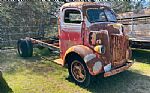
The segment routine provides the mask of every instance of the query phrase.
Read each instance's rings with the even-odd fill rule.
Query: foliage
[[[57,7],[56,5],[52,6],[52,5],[56,3],[50,2],[37,2],[29,1],[25,1],[23,2],[2,2],[1,5],[1,15],[3,18],[1,19],[6,19],[11,22],[4,24],[5,25],[9,25],[9,23],[14,25],[25,25],[25,24],[29,25],[33,25],[40,24],[40,23],[42,20],[41,16],[42,17],[48,18],[52,16],[50,15],[54,15],[52,14],[51,13],[51,9],[55,9],[55,11]],[[43,19],[44,21],[47,19]]]
[[[45,0],[45,1],[43,0],[43,2],[31,0],[29,1],[24,1],[20,2],[16,0],[11,2],[6,1],[8,2],[1,1],[0,10],[0,25],[7,26],[42,26],[46,26],[46,27],[50,25],[50,19],[53,17],[57,18],[59,7],[65,2],[70,1],[72,0],[56,0],[58,1]],[[138,1],[136,2],[133,0],[99,0],[91,0],[94,2],[102,2],[110,3],[111,7],[117,12],[121,12],[132,11],[132,9],[142,9],[143,7],[143,3],[145,0]],[[81,0],[82,1],[91,1],[89,0]],[[79,0],[75,0],[75,1],[79,1]]]
[[[28,1],[28,0],[19,1],[15,0],[16,1],[0,1],[0,42],[4,42],[5,43],[0,43],[0,48],[1,46],[1,44],[7,44],[8,47],[10,45],[6,43],[12,43],[13,45],[16,44],[16,40],[27,37],[27,36],[32,37],[37,37],[35,38],[44,37],[44,35],[45,35],[49,37],[48,34],[53,35],[57,34],[57,24],[56,24],[59,8],[63,2],[49,2],[43,1],[43,2],[32,0]],[[54,23],[51,22],[54,22],[50,19],[55,19]]]
[[[63,3],[69,1],[73,1],[71,0],[59,0],[55,1],[50,0],[46,0],[42,2],[33,0],[27,1],[18,2],[20,1],[18,0],[16,0],[11,2],[9,1],[6,2],[2,1],[0,3],[1,3],[0,10],[0,25],[9,26],[40,26],[46,26],[46,27],[50,25],[50,21],[51,17],[57,17],[59,8]],[[142,2],[144,2],[144,0],[139,1],[135,2],[134,0],[98,0],[91,0],[94,2],[103,2],[110,3],[113,9],[117,12],[121,12],[132,11],[133,8],[137,9],[141,9],[143,7]],[[91,1],[89,0],[81,0],[82,1]],[[79,1],[79,0],[75,0],[75,1]]]
[[[0,3],[0,46],[1,48],[1,44],[5,44],[8,46],[14,45],[18,39],[28,37],[34,37],[38,38],[49,37],[58,34],[57,27],[57,17],[59,13],[59,7],[63,4],[67,2],[78,1],[84,1],[91,2],[89,1],[96,2],[105,3],[109,3],[110,5],[115,11],[117,13],[132,11],[133,11],[137,12],[143,8],[145,8],[145,4],[142,2],[147,2],[144,0],[139,1],[131,0],[43,0],[39,1],[33,0],[12,0],[5,1],[1,0]],[[147,8],[148,6],[148,1],[147,3]]]

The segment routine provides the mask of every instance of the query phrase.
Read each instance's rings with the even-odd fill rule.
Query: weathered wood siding
[[[119,19],[118,21],[122,23],[122,25],[123,23],[125,28],[124,29],[131,39],[132,38],[136,38],[138,40],[145,41],[145,40],[150,42],[150,9],[147,9],[143,10],[138,13],[129,12],[125,13],[119,14]]]

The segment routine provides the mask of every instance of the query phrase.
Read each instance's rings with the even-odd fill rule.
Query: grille
[[[125,36],[117,35],[112,35],[111,38],[111,46],[112,60],[112,65],[116,67],[117,66],[123,65],[124,61],[125,63],[126,55],[126,48],[127,44],[125,38]]]

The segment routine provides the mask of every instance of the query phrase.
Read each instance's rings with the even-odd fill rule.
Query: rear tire
[[[24,39],[20,39],[19,41],[18,39],[17,46],[18,52],[21,57],[31,57],[33,54],[33,45],[31,41],[31,40]]]
[[[71,58],[70,59],[68,63],[68,69],[70,77],[74,82],[80,86],[86,87],[90,84],[91,78],[91,76],[85,63],[81,57],[79,56],[74,56]]]

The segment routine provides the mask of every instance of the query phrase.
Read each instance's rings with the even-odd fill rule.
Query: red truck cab
[[[128,36],[126,36],[123,30],[123,25],[118,23],[117,22],[116,16],[114,12],[109,7],[99,4],[87,2],[74,2],[72,3],[68,3],[62,6],[60,10],[59,23],[59,29],[60,49],[60,53],[62,60],[63,58],[63,63],[61,64],[68,64],[68,67],[70,75],[75,81],[77,83],[81,84],[88,85],[88,80],[90,76],[88,74],[92,75],[96,75],[100,73],[104,73],[104,77],[110,76],[120,72],[128,68],[133,64],[127,61],[130,59],[131,55],[131,51],[129,47],[129,45]],[[115,70],[117,68],[120,70]]]

